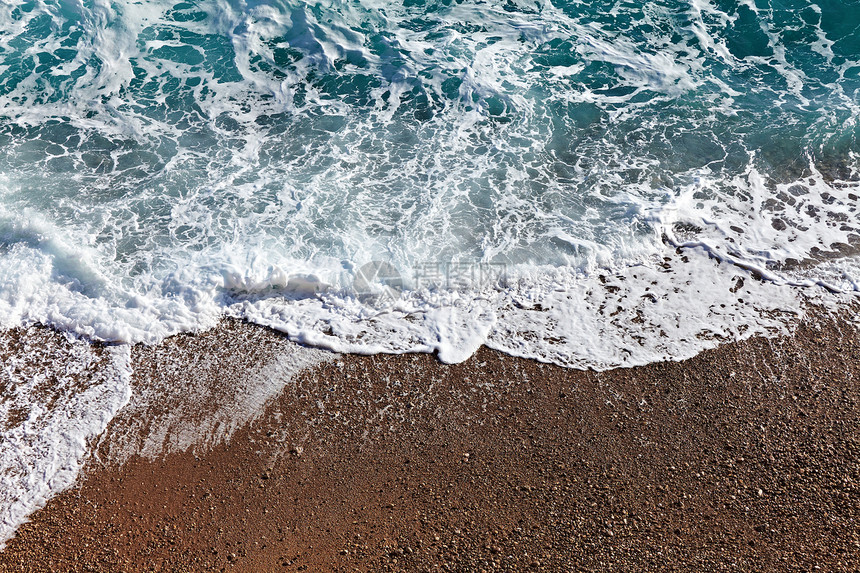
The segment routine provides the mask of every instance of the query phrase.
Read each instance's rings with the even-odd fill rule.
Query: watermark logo
[[[371,261],[358,268],[355,272],[353,283],[353,289],[360,302],[376,307],[387,307],[397,301],[407,286],[415,290],[446,291],[464,291],[503,286],[507,279],[507,267],[505,263],[462,262],[431,262],[418,264],[414,269],[412,285],[408,285],[399,271],[393,264],[385,261]]]
[[[354,290],[360,301],[375,305],[383,305],[392,303],[398,299],[404,287],[404,283],[400,273],[392,264],[384,261],[370,261],[356,270],[353,285]]]
[[[417,289],[423,288],[432,289],[457,290],[461,291],[502,285],[507,279],[507,265],[503,263],[490,263],[467,261],[460,261],[456,262],[436,262],[417,265],[415,269],[414,286]]]

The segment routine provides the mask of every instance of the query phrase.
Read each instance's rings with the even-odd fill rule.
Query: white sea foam
[[[244,339],[231,341],[245,352],[224,356],[225,334],[196,338],[190,353],[174,345],[136,349],[134,363],[139,381],[129,402],[114,420],[111,431],[103,439],[99,450],[106,452],[108,463],[123,464],[133,455],[155,459],[170,453],[183,452],[201,453],[212,447],[229,441],[235,432],[263,414],[265,406],[285,389],[299,372],[334,358],[334,354],[297,345],[283,338],[233,330],[234,334]]]
[[[103,432],[110,421],[130,398],[130,351],[127,345],[98,349],[86,342],[62,339],[60,335],[44,330],[28,329],[0,336],[3,371],[0,376],[5,391],[0,401],[0,549],[30,513],[43,506],[47,500],[73,484],[88,454],[90,443]]]
[[[482,344],[569,366],[604,368],[670,358],[685,358],[722,340],[781,329],[773,316],[797,309],[801,298],[822,287],[830,291],[855,292],[857,280],[853,259],[788,271],[785,266],[807,261],[820,246],[850,243],[857,217],[856,184],[827,184],[820,175],[768,189],[758,173],[751,171],[732,182],[708,181],[704,175],[659,209],[621,197],[619,203],[655,229],[651,237],[641,237],[637,245],[620,244],[616,249],[566,234],[564,220],[547,231],[567,243],[582,262],[580,266],[508,264],[506,281],[471,285],[467,289],[421,288],[421,260],[411,268],[396,258],[389,260],[403,275],[405,290],[382,307],[352,292],[353,265],[314,267],[310,262],[291,262],[262,251],[245,258],[224,254],[221,261],[175,271],[157,287],[141,293],[103,272],[84,249],[76,257],[61,231],[30,218],[6,232],[22,237],[0,259],[0,320],[6,327],[40,322],[98,340],[155,343],[175,333],[212,328],[225,313],[282,330],[298,341],[343,352],[437,352],[444,361],[463,361]],[[597,344],[593,335],[609,307],[622,309]],[[742,305],[730,289],[740,277],[745,283]],[[653,296],[666,301],[656,305],[642,305]],[[682,326],[674,323],[685,313],[691,318]],[[709,306],[732,310],[698,313]],[[773,207],[794,200],[795,209]],[[620,263],[612,263],[620,250],[627,253]],[[647,313],[647,324],[632,319]],[[545,324],[547,335],[539,335],[539,324]],[[474,264],[468,259],[459,259],[460,266]],[[541,312],[526,310],[539,304]]]

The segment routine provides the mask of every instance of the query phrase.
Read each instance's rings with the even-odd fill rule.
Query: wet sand
[[[845,322],[820,313],[807,318],[792,336],[730,343],[687,360],[598,373],[563,369],[482,349],[464,364],[444,365],[427,355],[325,356],[281,387],[255,394],[260,410],[231,429],[205,423],[243,393],[234,384],[253,363],[270,360],[293,344],[269,330],[230,320],[209,333],[174,337],[156,349],[135,349],[135,392],[159,387],[165,396],[123,413],[112,423],[75,487],[53,499],[21,528],[0,555],[1,571],[814,571],[856,571],[860,559],[860,334]],[[222,388],[205,396],[180,389],[193,382],[200,388]],[[203,438],[177,438],[196,429]],[[148,455],[129,455],[130,446]]]

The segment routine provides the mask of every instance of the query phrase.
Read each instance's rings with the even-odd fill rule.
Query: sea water
[[[156,1],[10,2],[0,3],[0,326],[41,323],[85,340],[154,344],[173,334],[212,328],[225,314],[268,325],[305,344],[346,352],[435,352],[444,362],[464,361],[481,345],[566,366],[602,369],[686,357],[726,340],[781,331],[809,296],[853,297],[860,277],[855,251],[860,237],[860,4],[855,0],[664,0],[656,2],[533,0]]]
[[[715,257],[739,269],[753,269],[776,285],[798,281],[790,269],[850,248],[856,242],[860,97],[860,6],[855,2],[593,2],[363,1],[314,2],[4,2],[0,14],[0,318],[5,325],[39,322],[99,340],[153,343],[178,332],[210,327],[226,312],[267,323],[302,341],[347,351],[438,351],[444,360],[464,360],[479,344],[516,345],[523,354],[567,364],[605,367],[663,357],[652,349],[586,348],[575,323],[598,311],[556,295],[603,276],[662,261],[667,247],[687,246],[689,260]],[[537,319],[524,309],[538,305],[565,333],[550,343],[516,340],[516,332]],[[845,268],[810,277],[850,291],[857,277]],[[367,287],[380,286],[386,304],[355,289],[359,269],[371,263]],[[650,289],[657,302],[682,281],[675,271]],[[375,271],[382,262],[398,276],[394,289]],[[727,293],[701,285],[717,303]]]

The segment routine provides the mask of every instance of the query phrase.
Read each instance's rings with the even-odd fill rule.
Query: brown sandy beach
[[[855,327],[819,312],[803,322],[793,336],[729,343],[688,360],[599,373],[563,369],[483,349],[463,364],[445,365],[426,355],[329,356],[295,376],[282,391],[253,394],[264,407],[233,429],[206,422],[243,394],[235,384],[253,364],[269,361],[293,344],[270,330],[230,320],[206,334],[176,336],[158,347],[134,349],[135,392],[155,388],[165,397],[125,409],[111,424],[75,487],[53,499],[19,530],[0,555],[1,571],[804,571],[855,571],[860,569],[860,340]],[[195,431],[231,437],[228,441],[181,437]],[[127,455],[136,448],[149,456]]]

